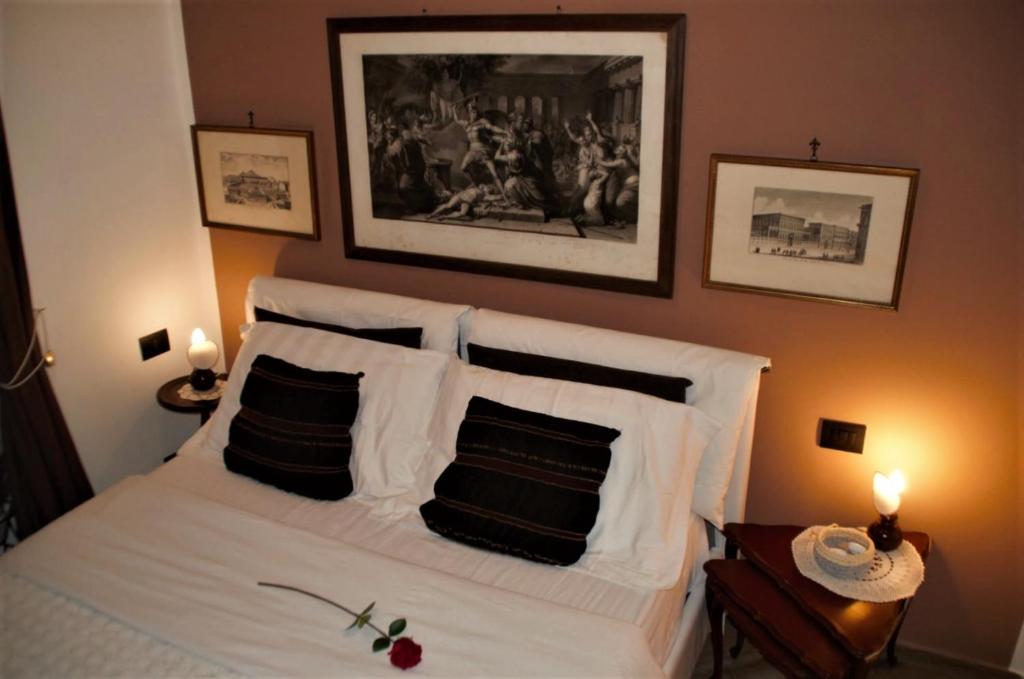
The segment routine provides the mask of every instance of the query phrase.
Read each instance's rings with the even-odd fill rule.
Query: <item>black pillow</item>
[[[690,379],[614,368],[588,363],[487,347],[471,343],[467,345],[469,362],[491,369],[531,376],[551,378],[629,390],[680,403],[686,403],[686,389],[693,384]]]
[[[349,495],[354,488],[349,466],[352,447],[351,428],[358,411],[360,374],[309,370],[262,353],[253,361],[240,396],[241,408],[232,420],[229,431],[229,442],[223,452],[226,467],[232,471],[298,494],[318,499],[335,500]]]
[[[435,498],[419,508],[427,527],[439,534],[467,544],[544,563],[568,565],[576,562],[586,550],[586,537],[595,524],[599,508],[599,489],[606,475],[611,459],[610,445],[621,433],[614,429],[514,408],[475,395],[470,401],[457,437],[456,457],[434,484]]]
[[[265,309],[257,306],[254,311],[256,321],[274,322],[312,328],[374,341],[392,344],[415,349],[421,349],[422,327],[382,328],[363,328],[359,329],[299,318]]]

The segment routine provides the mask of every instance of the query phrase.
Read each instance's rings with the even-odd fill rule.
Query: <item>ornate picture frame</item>
[[[521,278],[665,297],[672,295],[679,186],[685,15],[547,15],[327,19],[327,33],[333,86],[345,255],[354,258]]]
[[[191,130],[202,221],[204,226],[240,230],[314,240],[320,240],[320,225],[312,131],[306,131],[206,125],[192,125]]]
[[[898,307],[919,173],[917,169],[716,154],[710,160],[703,285],[708,288],[731,290],[893,310]]]

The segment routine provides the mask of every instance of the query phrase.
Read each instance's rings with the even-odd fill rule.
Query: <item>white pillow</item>
[[[414,511],[433,496],[433,484],[455,456],[456,438],[470,400],[475,394],[513,407],[614,428],[622,433],[611,445],[612,455],[608,473],[600,491],[600,508],[596,523],[588,538],[587,552],[573,567],[604,578],[646,588],[669,588],[678,581],[684,556],[693,483],[702,452],[719,427],[711,418],[688,406],[624,390],[500,372],[452,361],[445,377],[430,431],[431,449],[419,473],[416,490],[400,500],[406,511]]]
[[[329,323],[355,328],[378,328],[419,327],[423,329],[421,348],[450,353],[457,353],[461,319],[469,313],[470,307],[338,286],[274,277],[255,277],[250,281],[246,301],[246,317],[248,324],[255,321],[254,306],[304,319]]]
[[[398,495],[412,487],[417,469],[428,447],[427,431],[435,405],[441,380],[451,356],[438,352],[410,349],[394,345],[360,339],[319,330],[275,323],[261,322],[253,325],[234,362],[224,394],[209,426],[206,449],[213,455],[220,455],[227,444],[231,421],[240,408],[239,398],[252,362],[259,354],[268,354],[307,369],[365,374],[359,386],[359,409],[352,429],[353,452],[350,464],[356,495],[382,497]]]
[[[708,346],[499,312],[485,309],[473,313],[464,341],[489,347],[586,362],[615,368],[688,378],[694,383],[687,390],[687,403],[718,421],[722,426],[702,459],[694,488],[693,511],[720,528],[726,521],[726,500],[740,443],[749,447],[749,439],[741,442],[741,434],[748,419],[752,420],[761,369],[771,364],[766,358]],[[745,486],[739,490],[738,506],[742,507],[746,492]],[[727,520],[741,520],[735,513]]]

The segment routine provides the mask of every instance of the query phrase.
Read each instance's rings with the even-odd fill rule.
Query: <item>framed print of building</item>
[[[891,309],[897,309],[919,173],[918,169],[713,154],[711,158],[703,282],[705,287]]]

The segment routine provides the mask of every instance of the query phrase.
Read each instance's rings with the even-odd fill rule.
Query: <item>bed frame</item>
[[[0,605],[21,601],[22,615],[10,604],[0,621],[15,631],[0,640],[0,660],[12,660],[26,676],[90,673],[89,657],[115,673],[147,660],[154,675],[184,675],[187,667],[209,676],[224,671],[289,673],[289,667],[320,674],[362,668],[367,650],[355,644],[336,644],[333,610],[303,609],[268,597],[256,584],[266,568],[284,577],[306,578],[323,589],[349,593],[352,582],[370,582],[370,590],[390,588],[390,577],[422,585],[402,601],[408,615],[430,630],[440,658],[479,675],[496,654],[525,674],[552,672],[588,674],[605,667],[625,675],[656,675],[659,668],[669,677],[690,678],[711,628],[705,610],[704,561],[720,555],[721,534],[691,536],[703,515],[724,522],[743,521],[760,375],[770,365],[769,359],[710,347],[437,302],[288,279],[261,277],[251,280],[246,301],[247,322],[255,321],[254,307],[350,328],[422,327],[422,352],[404,347],[375,365],[385,368],[434,361],[440,371],[465,343],[691,379],[686,402],[721,424],[701,460],[689,516],[687,581],[674,580],[669,609],[656,609],[645,619],[596,614],[582,615],[550,588],[567,583],[567,572],[531,571],[524,579],[542,584],[551,595],[535,596],[465,574],[480,572],[481,562],[471,560],[461,576],[432,567],[454,552],[415,521],[405,524],[408,533],[387,533],[401,524],[394,516],[372,516],[385,502],[319,503],[260,484],[224,469],[223,447],[215,432],[229,426],[252,352],[299,351],[337,362],[362,360],[360,351],[382,350],[382,345],[273,324],[241,328],[251,336],[217,416],[182,447],[180,458],[147,476],[131,476],[0,557]],[[403,541],[438,540],[407,559],[381,560],[388,548],[360,543],[361,531]],[[497,630],[490,646],[467,647],[449,627],[462,624],[467,635],[489,624]],[[459,601],[461,619],[439,622],[430,612]],[[665,592],[625,584],[645,605]],[[530,654],[506,641],[518,634],[537,649]],[[683,605],[667,652],[665,643],[681,601]],[[404,372],[380,384],[407,386]],[[276,645],[284,630],[300,643]],[[507,608],[507,615],[493,617],[494,602]],[[471,551],[461,556],[492,558],[488,553]],[[338,572],[350,572],[355,580],[339,581]],[[432,400],[422,394],[413,399],[416,406]],[[673,403],[686,417],[700,415]],[[292,550],[266,549],[288,543]]]
[[[382,305],[392,310],[395,315],[415,316],[422,313],[417,306],[425,301],[413,298],[362,291],[310,282],[271,277],[255,277],[250,284],[245,304],[247,322],[255,321],[254,307],[269,304],[280,310],[293,312],[315,320],[330,321],[327,317],[316,317],[324,309],[355,305],[354,310],[365,322],[370,311]],[[701,561],[693,566],[698,572],[687,595],[676,636],[663,667],[667,677],[690,678],[710,630],[705,608],[704,574]],[[743,413],[736,451],[736,457],[725,500],[724,514],[725,522],[739,522],[744,520],[759,386],[759,380],[754,386]],[[474,312],[467,307],[461,307],[467,311],[458,313],[459,338],[458,349],[462,358],[466,357],[466,339],[472,324]],[[721,557],[724,539],[720,531],[709,522],[712,544],[708,558]],[[425,341],[425,348],[446,350],[448,337],[442,343]],[[757,357],[761,365],[761,373],[769,372],[771,363],[768,359]],[[448,306],[427,301],[428,306]]]

